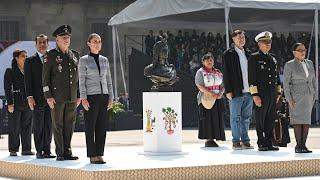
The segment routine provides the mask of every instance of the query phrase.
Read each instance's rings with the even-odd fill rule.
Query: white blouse
[[[306,63],[304,60],[302,63],[301,61],[302,65],[302,66],[305,72],[307,78],[309,75],[309,74]]]

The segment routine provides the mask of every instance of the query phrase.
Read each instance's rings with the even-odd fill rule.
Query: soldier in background
[[[56,39],[57,46],[55,49],[51,49],[45,56],[42,75],[43,79],[43,89],[46,100],[51,109],[52,124],[55,144],[56,146],[57,161],[70,160],[76,160],[79,158],[72,155],[71,146],[70,145],[76,118],[76,107],[80,104],[80,100],[78,90],[78,75],[77,68],[79,56],[78,52],[69,49],[71,33],[71,27],[68,25],[62,25],[53,32],[53,35]]]

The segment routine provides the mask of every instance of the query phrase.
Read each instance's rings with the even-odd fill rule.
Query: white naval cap
[[[266,40],[269,41],[267,40],[271,41],[272,35],[272,33],[268,31],[265,31],[260,33],[255,37],[255,41],[258,42],[262,40]]]

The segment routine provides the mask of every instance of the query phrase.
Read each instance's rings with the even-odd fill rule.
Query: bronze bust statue
[[[167,43],[167,38],[166,34],[164,34],[160,41],[156,42],[153,48],[153,63],[145,67],[144,71],[144,75],[150,79],[153,83],[154,83],[150,90],[157,90],[161,87],[166,86],[170,86],[177,82],[179,78],[177,75],[174,65],[168,63],[168,53],[169,49]]]

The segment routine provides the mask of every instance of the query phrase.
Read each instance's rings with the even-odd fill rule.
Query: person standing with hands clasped
[[[224,122],[223,114],[224,112],[224,106],[222,96],[223,98],[224,88],[222,83],[223,81],[223,76],[219,69],[214,68],[214,61],[213,57],[211,53],[207,53],[202,57],[202,61],[203,67],[198,70],[195,77],[195,83],[199,91],[197,98],[198,102],[199,110],[199,128],[198,139],[206,139],[205,147],[218,147],[218,144],[213,139],[225,141]]]
[[[13,56],[11,68],[7,68],[4,77],[4,88],[8,106],[8,113],[9,139],[9,148],[10,156],[17,156],[17,152],[19,151],[20,140],[21,138],[22,150],[22,155],[35,155],[31,150],[31,145],[32,123],[32,115],[31,111],[28,106],[25,90],[24,75],[24,66],[27,55],[26,51],[17,49],[13,52]]]
[[[290,122],[294,128],[294,132],[297,145],[296,144],[295,151],[297,153],[310,153],[313,152],[306,147],[306,142],[310,124],[311,126],[311,115],[313,106],[315,101],[316,91],[316,82],[314,66],[312,61],[305,59],[306,51],[304,44],[300,43],[295,43],[293,46],[294,59],[286,63],[284,69],[284,89],[285,97],[288,102],[289,106]]]
[[[85,110],[84,114],[85,126],[85,130],[87,150],[87,155],[90,159],[90,163],[95,164],[104,164],[105,162],[103,158],[106,135],[106,128],[108,120],[107,110],[112,107],[112,102],[114,98],[113,93],[112,81],[111,76],[109,62],[107,58],[99,54],[102,45],[101,38],[98,34],[94,33],[89,35],[87,42],[89,49],[89,54],[84,56],[80,58],[79,63],[78,69],[79,77],[79,81],[80,97],[82,101],[82,105]]]

